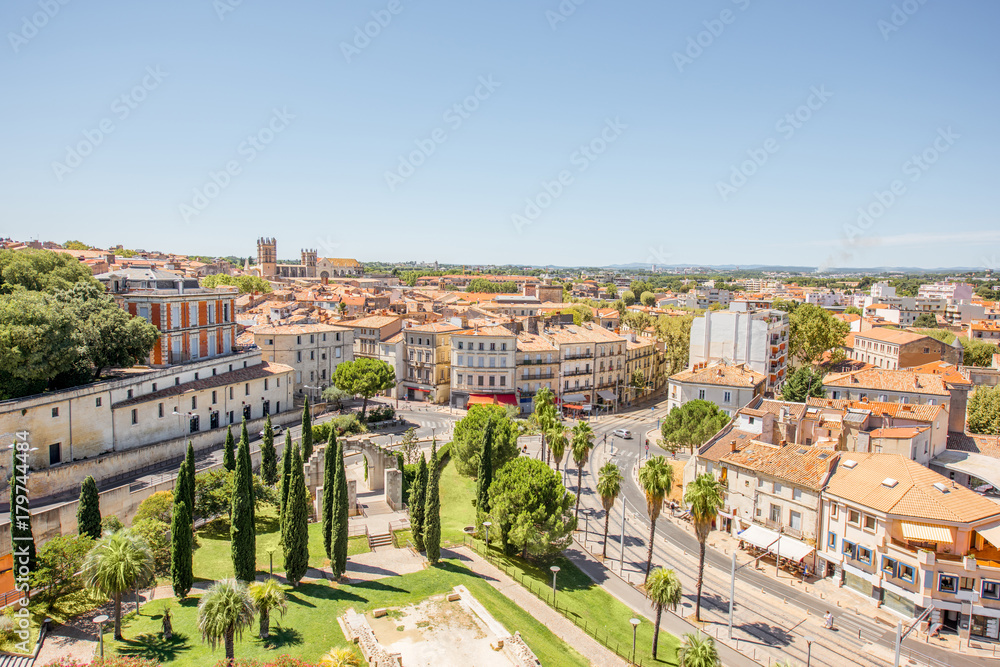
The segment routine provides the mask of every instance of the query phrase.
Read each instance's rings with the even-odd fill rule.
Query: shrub
[[[154,571],[157,576],[170,576],[171,544],[169,537],[170,525],[157,519],[151,518],[143,518],[133,521],[132,529],[147,542],[154,559]]]
[[[95,542],[88,536],[78,536],[64,535],[52,538],[39,549],[36,562],[36,568],[32,575],[32,586],[40,588],[45,586],[46,590],[38,596],[46,600],[55,600],[83,587],[82,577],[75,576],[80,572],[84,559]]]
[[[336,427],[338,437],[345,435],[353,435],[367,432],[367,429],[355,412],[350,414],[339,416],[329,421],[313,426],[312,429],[314,442],[325,442],[329,440],[330,427]]]
[[[124,524],[119,520],[117,516],[110,515],[102,518],[101,524],[102,534],[107,534],[116,532],[124,528]]]
[[[16,623],[13,617],[6,613],[0,615],[0,640],[7,641],[13,639],[16,627]]]
[[[379,406],[381,407],[374,408],[367,413],[366,422],[369,423],[392,420],[395,416],[395,410],[390,406]]]
[[[173,504],[173,493],[170,491],[163,491],[154,494],[144,500],[140,505],[132,522],[139,521],[143,519],[154,519],[168,525],[171,519]]]

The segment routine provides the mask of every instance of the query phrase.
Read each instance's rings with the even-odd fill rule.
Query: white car
[[[632,435],[630,431],[626,429],[617,429],[613,431],[612,435],[622,438],[627,440],[632,439]]]
[[[277,424],[272,424],[272,430],[275,437],[283,433],[284,429],[283,425]],[[260,437],[263,438],[264,436],[264,429],[260,433]]]

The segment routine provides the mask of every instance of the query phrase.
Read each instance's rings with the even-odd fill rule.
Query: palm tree
[[[658,567],[650,574],[645,585],[646,595],[654,605],[656,612],[652,649],[653,659],[657,657],[658,637],[663,606],[670,606],[671,610],[675,611],[683,596],[681,583],[674,571]]]
[[[349,648],[344,647],[342,648],[333,648],[321,658],[320,663],[323,667],[357,667],[360,663],[356,654]]]
[[[277,610],[282,617],[287,611],[286,596],[278,581],[273,578],[269,578],[261,582],[255,581],[249,585],[248,592],[252,601],[260,616],[260,638],[266,640],[269,636],[269,624],[271,611]]]
[[[645,576],[647,580],[650,573],[656,522],[660,513],[664,499],[672,491],[673,483],[673,468],[662,455],[649,458],[639,470],[638,477],[646,498],[647,510],[651,523],[648,545],[646,572]]]
[[[712,637],[705,635],[688,633],[683,635],[682,645],[678,650],[679,667],[720,667],[722,663],[716,646]]]
[[[696,608],[696,620],[700,621],[700,612],[706,544],[708,536],[711,531],[713,522],[718,512],[723,508],[724,504],[721,485],[711,473],[704,473],[696,478],[688,487],[683,500],[688,504],[697,539],[699,543],[699,567],[697,583]]]
[[[589,424],[580,420],[573,430],[572,439],[572,456],[577,468],[577,487],[575,515],[578,521],[579,507],[582,485],[582,466],[588,460],[590,451],[593,446],[594,433]]]
[[[597,487],[597,491],[601,499],[602,505],[605,511],[604,541],[602,553],[602,558],[606,558],[606,551],[609,528],[610,512],[613,506],[621,492],[621,484],[623,480],[623,476],[619,467],[609,460],[600,468]]]
[[[534,413],[542,438],[540,460],[551,460],[547,457],[546,442],[546,437],[549,432],[556,427],[558,420],[554,402],[554,396],[551,390],[546,387],[542,387],[537,393],[534,399],[535,408]]]
[[[148,544],[131,530],[119,530],[100,539],[87,555],[82,568],[83,577],[89,587],[113,599],[115,607],[115,619],[114,638],[122,640],[121,625],[122,597],[127,592],[150,581],[154,574],[154,559]]]
[[[246,585],[234,579],[225,579],[215,583],[207,590],[198,606],[198,627],[204,641],[214,650],[219,643],[224,643],[227,661],[231,664],[235,662],[234,649],[235,639],[242,635],[243,630],[252,624],[256,611]]]
[[[549,432],[548,437],[549,450],[555,459],[556,469],[559,472],[560,463],[565,453],[568,442],[565,432],[561,426],[557,426]]]

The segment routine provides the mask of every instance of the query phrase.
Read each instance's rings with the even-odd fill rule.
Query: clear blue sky
[[[0,8],[3,149],[0,153],[0,235],[215,255],[253,255],[257,236],[277,236],[280,258],[296,257],[301,246],[318,247],[321,255],[391,260],[599,265],[623,263],[977,266],[1000,260],[997,184],[1000,139],[1000,5],[990,0],[909,0],[893,20],[893,1],[853,0],[826,3],[752,0],[695,2],[564,0],[575,12],[561,18],[558,0],[339,1],[183,0],[167,3],[7,0]],[[418,145],[434,143],[434,152],[406,178],[386,179]],[[362,49],[352,44],[374,11],[387,23]],[[884,212],[857,226],[859,206],[879,214],[877,191],[889,191]],[[239,172],[217,189],[209,177],[232,161]],[[762,165],[747,164],[745,184],[732,172],[755,153]],[[463,115],[448,110],[479,92]],[[797,112],[806,119],[795,127],[782,119]],[[907,162],[927,150],[933,164]],[[548,206],[535,216],[526,199]],[[84,158],[66,156],[83,141]],[[253,149],[249,134],[271,142]],[[577,152],[591,141],[600,154]],[[214,197],[199,202],[195,189]]]

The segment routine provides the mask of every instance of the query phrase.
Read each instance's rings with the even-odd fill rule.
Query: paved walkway
[[[449,550],[443,550],[442,557],[454,557],[459,559],[475,573],[491,584],[496,589],[566,642],[592,663],[600,667],[623,666],[627,664],[562,615],[528,591],[493,565],[487,562],[469,548],[464,546]],[[507,628],[514,631],[518,628]]]
[[[370,581],[388,577],[404,575],[426,569],[426,559],[409,549],[396,549],[391,547],[378,548],[374,551],[349,557],[347,561],[347,577],[353,583],[359,581]]]

